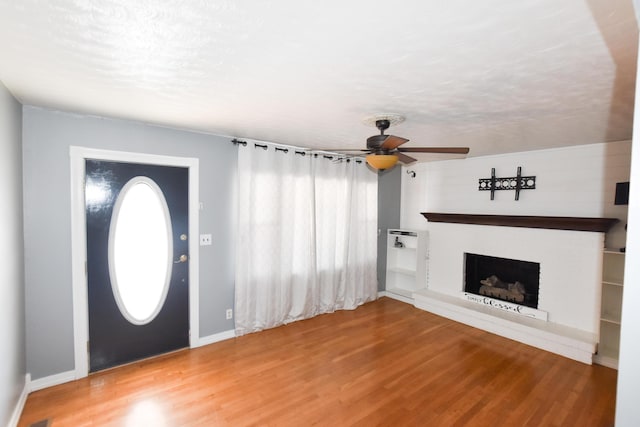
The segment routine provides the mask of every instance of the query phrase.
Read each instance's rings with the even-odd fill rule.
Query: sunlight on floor
[[[129,427],[138,427],[144,425],[158,427],[164,427],[169,425],[166,418],[162,405],[153,400],[144,400],[135,404],[125,420],[124,426]]]

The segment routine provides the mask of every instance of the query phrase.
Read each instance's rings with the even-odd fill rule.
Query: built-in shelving
[[[618,364],[621,316],[622,298],[624,275],[625,253],[614,250],[609,250],[605,249],[603,256],[603,270],[600,327],[598,350],[594,357],[594,362],[606,366],[617,369]]]
[[[413,292],[426,288],[427,278],[426,264],[427,254],[427,233],[423,231],[418,231],[398,229],[390,229],[387,233],[387,250],[386,291],[389,296],[408,302],[413,299]]]

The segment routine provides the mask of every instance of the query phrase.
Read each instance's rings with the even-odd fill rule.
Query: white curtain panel
[[[266,150],[250,143],[239,147],[238,164],[238,232],[236,280],[235,287],[236,334],[241,335],[277,326],[339,309],[351,309],[377,298],[376,260],[377,254],[377,174],[369,170],[364,163],[352,161],[335,162],[320,156],[294,154],[293,148],[286,153],[269,146]]]

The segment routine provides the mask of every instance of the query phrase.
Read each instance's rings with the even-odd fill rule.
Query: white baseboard
[[[612,357],[604,356],[597,354],[596,353],[593,357],[593,362],[599,365],[605,366],[613,369],[618,370],[618,359]]]
[[[414,301],[413,298],[408,297],[395,293],[387,291],[382,291],[378,292],[378,297],[386,297],[400,301],[409,304],[414,305]]]
[[[41,378],[31,381],[28,387],[29,392],[35,391],[54,386],[68,382],[76,380],[76,375],[75,370],[70,370],[72,371],[68,371]]]
[[[14,409],[11,417],[9,421],[8,427],[17,427],[29,393],[29,385],[31,381],[30,378],[30,374],[27,373],[25,376],[25,382],[22,391]]]
[[[194,348],[204,346],[236,337],[235,330],[229,330],[223,332],[211,335],[204,337],[200,337],[197,344]]]

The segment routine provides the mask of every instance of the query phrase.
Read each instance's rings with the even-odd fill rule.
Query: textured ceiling
[[[130,119],[175,127],[314,148],[364,147],[366,138],[377,131],[363,124],[364,117],[387,112],[403,114],[407,120],[388,132],[411,139],[405,146],[470,146],[472,156],[631,139],[638,32],[631,0],[410,0],[394,2],[355,0],[208,1],[204,0],[0,0],[0,79],[22,103],[69,111]]]

